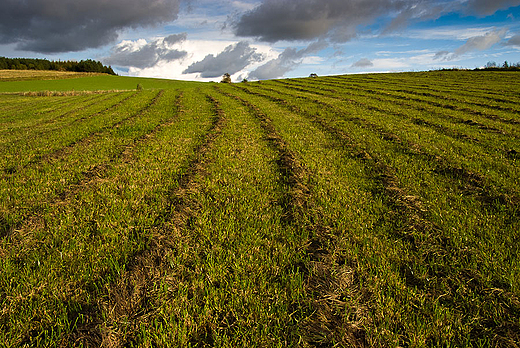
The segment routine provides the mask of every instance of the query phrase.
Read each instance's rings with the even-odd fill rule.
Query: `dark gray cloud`
[[[309,55],[317,52],[327,47],[326,42],[322,41],[312,42],[307,48],[299,50],[292,48],[287,48],[275,59],[273,59],[255,69],[254,71],[250,72],[248,78],[262,80],[282,77],[285,73],[294,69],[301,64],[303,58]]]
[[[435,54],[433,59],[438,60],[450,60],[454,58],[455,56],[452,52],[445,50],[441,51],[440,51]]]
[[[47,53],[77,51],[101,46],[112,42],[117,39],[118,31],[127,28],[133,28],[151,26],[176,19],[179,11],[179,0],[90,0],[86,1],[70,0],[3,0],[0,12],[0,44],[16,43],[19,50]]]
[[[382,30],[383,34],[404,28],[412,22],[439,18],[443,14],[453,12],[486,15],[494,13],[498,10],[520,5],[520,0],[499,0],[495,1],[483,0],[433,0],[429,1],[419,0],[264,0],[259,6],[241,16],[234,24],[235,35],[247,37],[256,37],[264,41],[273,42],[284,40],[313,40],[317,38],[326,38],[333,42],[345,42],[355,37],[360,29],[374,23],[379,19],[390,19],[390,23]]]
[[[243,69],[250,64],[254,62],[258,62],[263,59],[263,55],[256,52],[256,49],[251,47],[248,42],[242,41],[236,44],[228,46],[220,53],[216,56],[210,54],[205,57],[202,61],[196,62],[191,65],[183,72],[184,74],[193,73],[200,73],[202,78],[210,78],[219,77],[226,73],[233,74]]]
[[[430,2],[417,2],[411,6],[402,8],[392,20],[388,26],[383,30],[383,34],[390,33],[399,30],[404,29],[412,22],[426,20],[432,20],[437,19],[444,13],[450,12],[454,10],[455,4],[454,2],[444,3],[437,3],[434,1]]]
[[[164,38],[164,42],[167,44],[172,45],[179,42],[185,41],[187,38],[187,33],[181,33],[179,34],[175,34],[169,35],[169,36]]]
[[[358,27],[372,24],[378,18],[392,13],[395,17],[394,21],[390,24],[389,29],[403,27],[410,19],[417,18],[429,19],[438,17],[445,7],[449,7],[450,1],[442,0],[427,2],[420,0],[264,0],[260,6],[244,14],[235,25],[235,33],[240,36],[247,36],[258,37],[264,41],[273,42],[281,40],[309,40],[321,37],[326,37],[335,42],[345,42],[356,36]]]
[[[363,6],[356,6],[359,1],[329,0],[264,0],[260,6],[244,14],[235,25],[235,33],[239,36],[248,36],[257,37],[264,41],[273,42],[281,40],[312,40],[342,27],[342,36],[351,37],[355,34],[357,25],[374,19],[378,13],[382,13],[385,9],[379,9],[377,1],[369,0],[363,2]]]
[[[358,62],[353,63],[351,67],[354,68],[363,68],[372,67],[373,65],[373,64],[370,60],[366,58],[363,58],[357,61]]]
[[[102,59],[103,63],[116,66],[125,67],[147,68],[153,66],[162,61],[171,61],[183,58],[187,55],[187,52],[178,50],[171,47],[173,44],[184,41],[186,38],[186,33],[171,35],[163,39],[156,40],[141,46],[136,45],[134,42],[124,42],[118,45],[113,48],[110,56]]]

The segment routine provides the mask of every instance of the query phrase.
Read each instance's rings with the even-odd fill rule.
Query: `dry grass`
[[[71,90],[73,91],[41,91],[29,92],[25,92],[13,93],[18,95],[27,96],[75,96],[79,95],[98,94],[111,93],[126,92],[131,90],[106,90],[84,91],[77,91]]]
[[[130,90],[119,90],[113,89],[115,90],[97,90],[91,91],[87,90],[77,91],[73,90],[69,91],[47,91],[49,90],[41,91],[19,92],[0,92],[0,95],[16,95],[32,97],[50,97],[73,96],[98,94],[116,93],[132,91]]]

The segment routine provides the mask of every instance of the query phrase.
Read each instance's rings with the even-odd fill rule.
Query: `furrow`
[[[511,104],[518,102],[516,94],[508,94],[503,91],[498,92],[494,89],[486,89],[481,87],[478,89],[471,88],[474,84],[470,86],[463,84],[458,84],[454,82],[450,84],[451,89],[440,88],[439,81],[428,81],[431,83],[419,84],[415,83],[411,86],[408,79],[396,79],[392,81],[379,80],[373,84],[375,84],[374,88],[380,89],[382,85],[389,87],[384,89],[385,90],[397,91],[395,88],[402,90],[407,87],[417,89],[424,90],[428,93],[433,94],[436,92],[441,93],[441,97],[443,100],[447,93],[454,95],[467,96],[472,98],[476,97],[489,100],[492,102],[499,102]],[[348,88],[354,86],[360,86],[358,82],[354,82],[348,81],[344,78],[340,77],[330,77],[330,81],[336,81],[341,86]],[[505,96],[511,97],[513,99],[504,99]],[[489,107],[489,105],[482,105]]]
[[[235,99],[250,109],[259,122],[262,128],[266,134],[266,138],[271,146],[279,153],[278,165],[284,181],[290,189],[286,194],[281,203],[286,209],[286,223],[293,224],[297,219],[294,214],[305,210],[304,205],[308,200],[309,190],[304,182],[304,178],[308,177],[308,175],[293,153],[288,149],[287,145],[277,132],[269,118],[260,111],[258,107],[248,101],[237,96],[226,93],[219,89],[217,90],[227,96]]]
[[[133,255],[127,264],[126,271],[119,280],[108,285],[106,292],[93,310],[88,313],[89,321],[76,329],[68,339],[88,343],[94,342],[96,345],[117,347],[129,346],[133,343],[127,339],[133,336],[119,330],[118,323],[124,318],[126,326],[137,330],[151,313],[151,295],[154,291],[154,284],[170,266],[164,256],[174,247],[170,238],[175,239],[178,231],[188,224],[193,214],[197,209],[196,203],[190,200],[188,191],[196,190],[195,176],[204,175],[205,169],[208,164],[207,155],[225,125],[226,116],[220,107],[218,101],[210,96],[205,97],[212,103],[214,116],[210,127],[202,140],[194,149],[194,155],[188,162],[185,168],[178,177],[170,181],[178,183],[167,192],[168,204],[165,210],[157,214],[156,221],[157,227],[152,233],[153,237],[148,248]]]
[[[401,96],[391,95],[383,90],[367,89],[369,90],[362,90],[369,92],[359,96],[386,103],[390,102],[396,104],[405,106],[421,112],[424,112],[457,124],[463,124],[503,135],[510,137],[517,138],[518,136],[495,127],[483,124],[472,119],[466,119],[449,114],[445,112],[439,112],[432,108],[428,108],[424,106],[414,104],[407,102],[411,99]],[[356,95],[351,92],[352,88],[344,88],[341,93],[336,89],[324,88],[320,85],[324,85],[337,88],[339,86],[321,81],[317,84],[311,85],[321,91],[331,92],[323,95],[340,100],[344,100],[346,98],[339,97],[337,93],[345,94],[347,90],[350,95]],[[421,103],[423,102],[419,99],[415,99],[416,102]],[[308,90],[309,93],[313,93],[313,90]],[[436,105],[432,107],[438,108]],[[376,93],[379,97],[375,95]]]
[[[401,92],[413,95],[439,99],[440,97],[430,93],[423,93],[404,90],[400,91],[391,90],[392,94],[388,91],[379,91],[375,89],[367,89],[366,87],[355,85],[349,85],[349,89],[356,89],[365,92],[370,95],[370,94],[375,93],[388,96],[391,94],[392,98],[407,100],[412,100],[444,109],[459,111],[483,117],[490,120],[513,125],[519,125],[520,121],[511,118],[507,118],[494,114],[490,114],[490,113],[472,109],[464,106],[460,106],[443,102],[438,102],[431,100],[420,98],[413,98],[396,94],[395,93]],[[478,103],[470,103],[445,96],[441,99],[483,107],[490,108],[489,105]],[[499,109],[503,111],[518,113],[518,110],[511,108],[502,108],[493,106],[494,109]],[[297,83],[282,81],[276,81],[288,85],[296,84],[302,88],[302,85]]]
[[[59,112],[57,115],[53,115],[50,117],[33,124],[20,126],[15,130],[21,130],[30,128],[34,127],[38,127],[55,121],[65,117],[73,113],[84,109],[96,104],[110,99],[114,97],[114,94],[103,95],[102,93],[98,95],[90,96],[80,101],[80,103],[84,105],[79,105],[74,101],[70,101],[65,105],[68,106],[68,110],[61,112],[60,109],[53,109],[43,113],[44,114],[50,114],[54,113]],[[117,93],[118,96],[122,93]]]
[[[337,97],[337,96],[324,93],[319,95],[321,95],[342,101],[344,101],[358,105],[368,110],[374,111],[400,117],[404,119],[409,119],[413,123],[417,125],[428,127],[433,129],[440,133],[455,139],[460,139],[470,141],[476,143],[480,143],[479,139],[472,137],[468,135],[449,128],[442,125],[425,120],[421,118],[413,117],[408,116],[405,112],[394,112],[356,100],[348,98]],[[320,94],[312,90],[303,88],[299,91],[305,91],[308,93]],[[376,97],[370,96],[371,99],[381,100]],[[329,90],[334,94],[335,90]],[[314,102],[321,102],[314,100]],[[288,92],[287,95],[291,95]]]
[[[25,130],[31,129],[32,139],[38,139],[51,133],[57,130],[56,128],[45,129],[38,131],[34,128],[47,124],[56,122],[56,121],[64,118],[68,115],[73,114],[86,109],[95,105],[103,102],[110,99],[115,98],[122,93],[118,93],[115,97],[113,96],[106,98],[101,101],[97,100],[94,102],[79,108],[75,108],[64,113],[54,118],[47,120],[41,122],[37,124],[15,130],[21,132]],[[134,94],[107,107],[102,110],[94,112],[88,115],[81,116],[74,120],[68,123],[59,125],[60,127],[65,128],[69,127],[77,122],[92,118],[101,114],[109,111],[119,106],[136,94]],[[14,148],[18,146],[22,143],[26,144],[28,138],[20,137],[9,142],[9,147],[6,149]]]
[[[437,123],[429,121],[422,117],[416,117],[408,115],[405,111],[392,112],[376,107],[368,105],[360,101],[338,96],[336,90],[327,90],[332,93],[324,93],[301,88],[300,92],[322,95],[326,97],[358,105],[369,110],[401,117],[408,119],[414,124],[432,129],[439,133],[450,137],[454,139],[466,141],[476,144],[485,151],[489,151],[490,147],[495,149],[495,151],[503,154],[509,161],[514,162],[518,157],[518,151],[510,139],[517,139],[517,135],[502,130],[497,128],[482,124],[471,119],[464,119],[445,113],[439,112],[415,105],[410,105],[401,101],[384,99],[371,95],[362,97],[373,99],[380,101],[384,104],[395,103],[411,107],[415,110],[437,116],[450,122],[462,124],[470,126],[474,126],[482,130],[487,130],[497,134],[504,135],[508,145],[491,138],[485,140],[476,138]],[[321,101],[304,96],[300,96],[319,104]],[[277,90],[278,93],[292,97],[291,93],[281,91]],[[256,88],[266,89],[262,87],[256,86]],[[486,138],[492,137],[489,134]]]
[[[310,114],[302,110],[297,106],[291,104],[284,99],[253,92],[244,88],[241,88],[244,92],[256,95],[270,100],[288,109],[293,112],[308,118],[320,128],[335,137],[347,151],[345,151],[345,155],[352,159],[357,159],[362,161],[369,167],[368,171],[379,183],[375,186],[380,186],[384,188],[384,192],[391,198],[390,205],[398,207],[397,211],[401,212],[406,216],[406,211],[414,211],[417,215],[423,211],[423,205],[418,198],[407,194],[398,185],[399,179],[393,174],[397,171],[387,165],[374,154],[369,152],[361,146],[357,145],[353,139],[345,132],[329,124],[322,118],[317,115]],[[386,140],[401,141],[398,137],[392,134],[387,133],[383,133]],[[359,118],[350,118],[347,120],[356,122]],[[437,226],[431,228],[437,230]]]
[[[417,125],[427,127],[435,130],[439,133],[450,137],[454,139],[458,139],[472,142],[483,148],[484,151],[487,151],[488,144],[481,144],[480,140],[460,132],[455,131],[447,127],[426,120],[422,118],[412,117],[403,112],[390,112],[375,106],[368,105],[362,102],[348,98],[339,97],[325,93],[315,91],[302,88],[297,88],[297,90],[302,92],[320,95],[334,99],[351,103],[367,109],[380,113],[384,113],[409,119],[413,123]],[[517,157],[517,150],[514,148],[505,148],[502,146],[496,148],[496,152],[502,152],[506,158],[512,161],[515,161]],[[331,108],[331,106],[315,98],[314,99],[307,96],[300,96],[300,97],[314,102],[329,108]],[[464,121],[465,124],[476,124],[472,121]],[[290,93],[277,91],[279,93],[290,96]],[[512,139],[517,137],[515,135],[511,135]],[[292,87],[286,87],[290,89],[295,89]]]
[[[42,162],[47,162],[51,160],[66,156],[71,149],[78,146],[92,142],[95,137],[98,136],[108,130],[116,128],[128,121],[137,117],[145,112],[154,105],[163,93],[165,91],[161,89],[150,102],[136,112],[112,124],[103,126],[96,130],[90,132],[81,138],[73,141],[61,148],[55,150],[51,152],[35,156],[24,164],[18,169],[15,167],[11,167],[4,169],[5,173],[10,175],[14,174],[20,170],[24,170],[30,167],[38,164]],[[93,117],[111,109],[114,107],[121,105],[133,96],[129,96],[115,106],[107,108],[107,110],[89,116]]]
[[[70,97],[52,97],[55,99],[48,101],[49,97],[35,97],[36,101],[28,102],[24,102],[22,106],[17,103],[4,109],[4,113],[0,117],[0,119],[3,123],[5,118],[11,118],[20,112],[21,108],[25,112],[35,112],[43,108],[53,107],[52,111],[60,110],[66,108],[70,107],[70,105],[75,99],[82,98],[77,96]],[[47,99],[45,104],[42,105],[42,99]],[[27,98],[33,98],[31,97],[24,97]]]
[[[490,183],[487,179],[476,173],[464,168],[455,165],[438,155],[431,154],[424,150],[417,144],[402,140],[400,137],[369,121],[358,117],[350,117],[338,112],[334,107],[325,102],[302,96],[301,97],[313,103],[320,105],[344,120],[355,123],[365,128],[367,128],[382,135],[385,140],[395,143],[398,147],[399,151],[411,157],[419,158],[423,161],[436,164],[435,172],[443,176],[456,180],[463,180],[464,184],[460,188],[464,194],[474,195],[483,203],[489,206],[492,206],[497,204],[510,206],[512,209],[520,203],[520,198],[512,194],[497,192],[497,183]],[[289,103],[283,99],[265,95],[261,93],[256,94],[282,104],[295,112],[301,112],[299,108]],[[417,124],[430,123],[424,120],[414,119],[413,122]],[[249,90],[243,89],[249,93],[256,93]]]
[[[97,164],[80,173],[76,180],[59,192],[57,192],[53,198],[49,199],[47,205],[52,206],[63,204],[71,197],[81,190],[85,189],[86,186],[93,181],[102,179],[108,171],[112,168],[114,164],[121,161],[125,162],[129,161],[135,148],[150,140],[161,129],[174,123],[179,116],[176,114],[169,119],[156,125],[152,130],[135,138],[112,154],[105,162]],[[0,224],[3,220],[3,226],[0,230],[0,238],[6,237],[14,239],[18,236],[24,236],[29,232],[25,231],[41,224],[38,210],[35,206],[34,209],[30,210],[15,224],[8,224],[6,219],[0,217]],[[179,95],[175,103],[178,106],[182,95]],[[147,109],[140,112],[145,113]]]
[[[312,200],[312,189],[308,184],[312,179],[312,175],[292,151],[277,131],[268,115],[262,112],[259,107],[244,98],[219,90],[223,94],[235,99],[250,109],[251,113],[256,117],[265,133],[267,140],[279,155],[278,166],[284,182],[289,188],[282,202],[285,208],[285,223],[299,227],[305,228],[312,237],[307,245],[306,252],[310,260],[309,264],[304,267],[308,291],[314,295],[313,308],[314,314],[302,322],[301,326],[307,344],[318,345],[324,342],[343,342],[358,348],[367,346],[365,330],[347,321],[343,316],[337,314],[345,311],[345,303],[340,300],[343,289],[339,278],[345,275],[333,272],[335,260],[326,246],[334,243],[334,238],[331,234],[333,230],[330,226],[326,226],[317,220],[309,221],[306,216],[308,211],[317,210]]]

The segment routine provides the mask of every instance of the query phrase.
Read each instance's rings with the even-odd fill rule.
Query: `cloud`
[[[68,0],[3,0],[0,15],[0,43],[6,44],[15,43],[18,50],[46,53],[52,53],[78,51],[102,46],[117,40],[119,30],[130,28],[145,27],[176,20],[179,10],[179,0],[90,0],[86,1]]]
[[[328,0],[264,0],[261,5],[243,15],[235,25],[235,33],[239,36],[246,36],[257,37],[264,41],[273,42],[284,40],[311,40],[323,36],[341,26],[346,30],[341,35],[350,38],[355,35],[355,26],[375,18],[374,13],[382,13],[375,4],[379,1],[369,0],[355,12],[356,1]],[[358,11],[358,16],[354,15]]]
[[[471,13],[474,13],[481,16],[486,16],[494,14],[497,10],[506,9],[511,7],[520,6],[520,0],[492,0],[494,1],[486,0],[469,0],[466,5],[467,10]]]
[[[498,10],[520,5],[520,0],[499,0],[495,1],[483,0],[434,0],[430,1],[418,0],[263,0],[260,5],[242,15],[234,24],[234,31],[237,36],[248,37],[255,37],[267,42],[309,40],[320,38],[326,38],[333,42],[343,43],[357,36],[359,30],[377,22],[390,23],[380,29],[383,35],[393,31],[403,29],[413,22],[438,19],[443,14],[451,13],[472,14],[483,16],[493,14]]]
[[[231,1],[231,5],[235,8],[239,9],[240,10],[251,10],[256,7],[256,5],[248,2],[238,1]]]
[[[434,59],[439,60],[452,60],[466,53],[479,50],[481,51],[486,50],[490,48],[497,43],[499,43],[505,35],[507,31],[506,29],[495,29],[485,33],[487,34],[472,37],[467,40],[466,43],[459,47],[453,52],[447,51],[440,51],[435,54]]]
[[[499,30],[494,30],[487,33],[485,35],[473,37],[468,39],[465,44],[455,50],[454,53],[457,55],[461,55],[470,51],[479,50],[484,50],[488,49],[495,44],[501,41],[503,37],[506,33],[506,29]]]
[[[504,43],[504,45],[509,46],[520,46],[520,34],[515,34],[517,35],[512,36],[509,40]]]
[[[169,36],[164,38],[164,41],[166,44],[173,45],[177,43],[185,41],[187,37],[187,33],[181,33],[179,34],[175,34],[169,35]]]
[[[226,73],[233,74],[243,69],[251,63],[260,61],[263,59],[263,55],[256,52],[256,49],[251,47],[248,42],[242,41],[236,44],[227,46],[222,52],[215,56],[212,54],[207,55],[203,60],[191,64],[187,69],[183,71],[184,74],[195,73],[200,73],[202,78],[210,78],[219,77]]]
[[[364,68],[371,67],[374,65],[370,60],[366,58],[363,58],[357,61],[358,62],[353,63],[351,67],[354,68]]]
[[[248,78],[261,80],[277,78],[282,76],[287,72],[292,70],[302,63],[302,61],[306,56],[317,52],[327,47],[328,46],[325,41],[320,40],[312,43],[307,47],[298,51],[294,48],[287,48],[276,58],[271,60],[255,69],[254,71],[250,72]]]
[[[452,52],[445,50],[435,53],[433,60],[450,60],[455,58],[454,52],[453,54]]]
[[[444,26],[442,27],[438,27],[427,29],[413,29],[408,31],[406,35],[409,38],[415,39],[430,40],[467,40],[473,37],[486,34],[490,31],[495,30],[495,27],[491,26],[481,27],[474,27],[452,26]]]
[[[453,11],[456,4],[455,2],[447,2],[431,1],[429,2],[416,2],[411,4],[407,7],[403,7],[392,20],[388,26],[383,30],[383,34],[389,33],[406,28],[411,22],[415,21],[434,20],[439,18],[443,13],[447,13]]]
[[[124,41],[113,48],[110,56],[102,59],[103,63],[111,65],[124,67],[147,68],[155,66],[158,62],[168,62],[183,58],[187,55],[187,51],[183,51],[170,47],[186,40],[186,33],[174,34],[164,38],[147,43],[146,40],[130,41]]]
[[[389,25],[382,31],[385,33],[405,27],[412,21],[436,19],[443,13],[455,11],[456,6],[461,6],[460,1],[436,0],[432,1],[412,0],[264,0],[260,5],[242,15],[234,25],[235,34],[239,36],[257,37],[264,41],[273,42],[284,40],[312,40],[318,38],[327,38],[334,42],[345,42],[356,36],[359,28],[373,24],[380,18],[392,19]]]

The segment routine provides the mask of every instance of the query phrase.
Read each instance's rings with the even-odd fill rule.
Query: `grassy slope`
[[[518,168],[520,127],[517,73],[432,72],[295,79],[230,85],[100,76],[51,81],[10,81],[0,85],[61,83],[63,88],[133,89],[138,82],[148,90],[60,97],[0,95],[0,178],[0,341],[6,346],[68,346],[80,344],[98,346],[360,346],[481,346],[514,347],[520,345],[519,174]]]
[[[0,92],[49,91],[68,91],[72,90],[79,91],[110,90],[135,90],[138,83],[145,89],[149,89],[153,88],[160,89],[171,89],[195,87],[202,83],[194,82],[149,78],[129,77],[107,75],[103,74],[91,76],[92,75],[79,75],[79,77],[67,75],[64,79],[56,79],[55,74],[50,74],[42,76],[35,76],[33,78],[14,81],[7,77],[4,79],[0,79]]]

